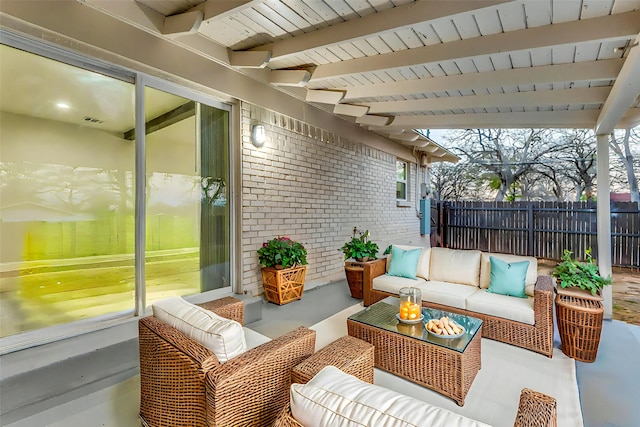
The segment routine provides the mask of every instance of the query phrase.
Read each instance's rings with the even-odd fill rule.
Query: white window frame
[[[396,201],[408,201],[409,187],[408,189],[409,177],[409,163],[405,161],[401,160],[396,160],[396,181],[395,179],[396,186]],[[405,192],[405,198],[397,198],[397,189],[398,183],[404,184]],[[405,172],[405,179],[400,179],[398,176],[398,168],[399,164],[403,164]]]

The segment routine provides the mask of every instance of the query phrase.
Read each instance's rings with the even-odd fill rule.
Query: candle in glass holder
[[[411,287],[412,288],[402,288],[399,292],[400,301],[399,316],[401,320],[408,320],[412,321],[420,319],[422,306],[421,293],[420,289]]]

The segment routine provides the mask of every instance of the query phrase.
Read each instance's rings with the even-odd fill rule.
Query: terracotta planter
[[[267,301],[280,305],[288,303],[292,301],[301,299],[303,291],[306,272],[306,265],[284,269],[280,269],[265,267],[261,268],[264,291]]]
[[[559,334],[561,339],[563,353],[569,357],[584,362],[594,362],[596,358],[602,329],[603,315],[604,311],[602,303],[603,298],[599,294],[595,296],[588,291],[577,288],[564,288],[558,287],[556,299],[556,314]]]

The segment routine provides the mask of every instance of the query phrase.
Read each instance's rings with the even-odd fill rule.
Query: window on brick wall
[[[407,162],[397,161],[396,164],[396,200],[407,200],[407,189],[408,175],[408,171]]]

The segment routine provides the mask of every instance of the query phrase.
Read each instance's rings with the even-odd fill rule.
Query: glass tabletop
[[[396,315],[399,311],[399,298],[388,297],[349,317],[350,320],[407,336],[463,353],[482,325],[482,320],[464,315],[423,307],[422,312],[424,319],[420,322],[413,324],[399,322]],[[443,316],[447,316],[465,329],[465,333],[458,338],[443,338],[430,333],[425,328],[425,323],[432,319],[439,319]]]

